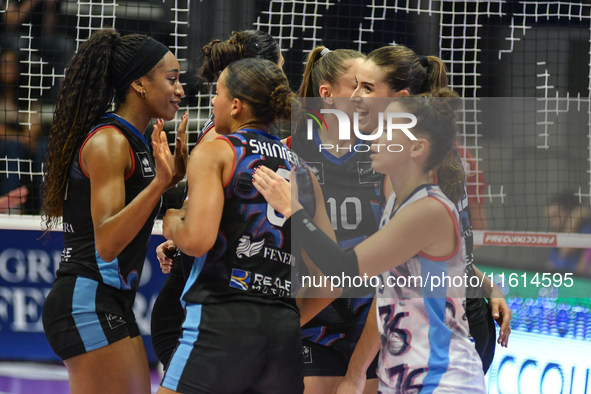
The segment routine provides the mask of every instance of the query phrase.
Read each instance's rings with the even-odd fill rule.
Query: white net
[[[15,25],[9,16],[23,12],[18,1],[6,0],[0,9],[6,38],[2,42],[3,51],[17,51],[20,64],[17,101],[12,107],[5,98],[5,124],[16,106],[16,131],[4,132],[8,136],[0,141],[0,196],[23,184],[29,188],[28,200],[22,207],[8,209],[8,215],[38,214],[41,206],[40,188],[46,137],[51,121],[55,95],[68,55],[95,30],[107,26],[114,27],[124,34],[135,32],[146,33],[167,44],[180,61],[187,96],[176,118],[167,125],[172,141],[182,113],[189,110],[190,147],[195,141],[195,135],[210,113],[210,90],[195,77],[200,63],[200,48],[214,38],[226,39],[232,30],[257,29],[267,31],[278,40],[286,61],[284,68],[294,89],[298,87],[303,69],[303,57],[316,45],[356,49],[366,53],[381,46],[403,44],[421,54],[439,56],[448,66],[451,87],[466,99],[459,140],[465,161],[474,163],[468,182],[471,200],[483,205],[490,231],[553,232],[547,219],[546,206],[562,191],[574,197],[579,206],[591,207],[590,70],[590,4],[562,2],[496,1],[404,1],[400,0],[330,1],[326,0],[217,2],[213,3],[177,0],[127,2],[107,1],[59,2],[53,10],[38,8]],[[532,97],[536,100],[532,116],[519,119],[520,129],[502,130],[484,125],[491,117],[483,106],[482,98],[493,97]],[[167,199],[169,206],[175,205],[181,192],[176,191]],[[43,41],[53,41],[53,47]]]

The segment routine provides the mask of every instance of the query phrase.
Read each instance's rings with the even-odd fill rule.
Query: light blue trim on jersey
[[[344,155],[339,157],[333,155],[325,150],[320,151],[326,159],[337,165],[340,165],[345,163],[357,153],[352,147],[360,143],[360,138],[351,146],[351,150]],[[319,136],[318,129],[314,129],[313,135],[314,141],[318,147],[322,142]]]
[[[184,297],[186,293],[196,282],[200,273],[202,270],[207,257],[207,253],[200,257],[195,257],[194,260],[193,266],[190,273],[181,296],[181,302]]]
[[[194,345],[198,338],[199,334],[199,326],[201,322],[202,314],[202,304],[187,304],[186,309],[186,316],[182,326],[182,334],[179,340],[179,344],[176,349],[166,370],[165,376],[162,382],[162,386],[171,390],[177,391],[180,380],[186,366]]]
[[[178,385],[188,359],[193,349],[193,344],[197,341],[199,333],[199,325],[201,321],[201,304],[188,304],[183,301],[185,294],[196,282],[202,270],[208,253],[200,257],[196,257],[195,259],[181,296],[181,303],[183,303],[186,311],[185,319],[182,326],[182,334],[179,340],[179,344],[172,357],[166,370],[165,376],[161,386],[177,392]]]
[[[95,301],[98,282],[89,278],[81,277],[77,277],[72,299],[72,315],[77,329],[85,347],[86,352],[100,348],[109,345],[108,341],[104,333],[98,317],[96,313],[96,305]]]
[[[120,289],[121,287],[121,282],[119,272],[118,258],[116,258],[110,262],[105,262],[99,255],[95,247],[95,256],[98,267],[99,273],[100,273],[104,283],[115,288]]]
[[[421,274],[423,283],[429,282],[428,286],[422,287],[425,306],[429,320],[429,338],[430,350],[428,364],[428,371],[423,380],[423,388],[420,394],[432,394],[438,386],[449,365],[450,357],[450,347],[452,335],[452,331],[445,325],[446,303],[447,287],[443,286],[436,287],[431,291],[430,282],[427,276],[438,276],[447,275],[447,270],[446,261],[438,262],[432,261],[420,256],[421,266]]]

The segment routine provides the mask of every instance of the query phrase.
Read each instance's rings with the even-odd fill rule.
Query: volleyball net
[[[284,69],[294,90],[298,88],[304,67],[303,58],[315,46],[355,49],[365,53],[386,45],[406,45],[421,55],[438,55],[449,68],[450,84],[464,99],[459,138],[468,175],[468,187],[471,204],[480,204],[486,219],[475,218],[476,244],[567,247],[584,248],[591,245],[591,236],[573,233],[591,232],[591,130],[590,113],[591,5],[573,2],[385,0],[203,1],[177,0],[149,1],[80,1],[42,2],[28,15],[21,9],[19,1],[5,0],[0,7],[3,33],[0,83],[4,91],[4,108],[0,108],[0,120],[4,121],[4,136],[0,134],[0,196],[23,185],[28,187],[27,201],[19,207],[5,208],[0,220],[5,228],[18,227],[18,222],[37,223],[41,206],[42,165],[57,92],[69,55],[97,29],[112,26],[123,34],[146,33],[165,43],[177,57],[182,69],[181,78],[187,94],[175,119],[166,125],[172,143],[183,111],[188,110],[190,148],[195,142],[197,132],[210,114],[210,88],[197,78],[202,46],[214,38],[227,39],[233,30],[258,29],[266,31],[276,38],[286,61]],[[11,51],[18,55],[17,98],[11,96],[15,82],[11,80]],[[180,202],[182,186],[166,194],[165,207],[172,207]],[[505,259],[508,252],[491,252],[491,260]],[[553,224],[553,217],[561,215],[565,223]],[[548,208],[552,205],[560,206],[558,213]]]

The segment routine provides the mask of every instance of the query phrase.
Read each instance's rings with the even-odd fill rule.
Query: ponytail
[[[426,76],[424,84],[421,89],[420,93],[424,93],[437,90],[448,87],[448,80],[447,71],[445,65],[441,60],[441,59],[435,56],[427,56],[428,61],[428,65],[426,69]]]
[[[333,86],[337,86],[339,77],[348,71],[348,67],[345,62],[352,59],[365,58],[365,56],[360,52],[348,49],[339,49],[332,51],[322,45],[315,48],[311,51],[306,59],[306,65],[301,85],[298,94],[301,97],[319,97],[319,89],[321,84],[326,83]]]
[[[322,46],[318,46],[311,51],[308,55],[306,59],[306,65],[303,76],[302,82],[299,89],[298,94],[299,97],[319,97],[319,91],[318,81],[313,81],[313,74],[312,70],[320,58],[321,57],[321,53],[326,47]]]
[[[373,51],[367,56],[367,61],[371,60],[375,64],[382,70],[385,76],[385,80],[391,90],[394,91],[408,90],[411,95],[416,95],[447,87],[448,83],[447,71],[443,62],[438,57],[432,56],[418,56],[413,50],[401,45],[378,48]]]
[[[464,168],[458,153],[457,148],[452,148],[447,155],[437,170],[437,183],[445,195],[455,204],[459,203],[464,193],[466,180]]]

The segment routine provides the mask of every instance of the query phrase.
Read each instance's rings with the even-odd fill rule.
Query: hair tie
[[[320,57],[322,57],[327,54],[327,53],[332,52],[329,48],[324,48],[320,53]]]
[[[255,47],[257,52],[260,52],[255,54],[251,57],[261,59],[266,59],[266,57],[264,53],[260,53],[262,50],[258,44],[255,41],[254,46]]]
[[[118,33],[113,41],[112,46],[114,46],[120,41],[121,37],[120,33],[119,35]]]
[[[429,66],[429,61],[427,56],[419,56],[419,60],[421,64],[424,68],[428,68]]]

